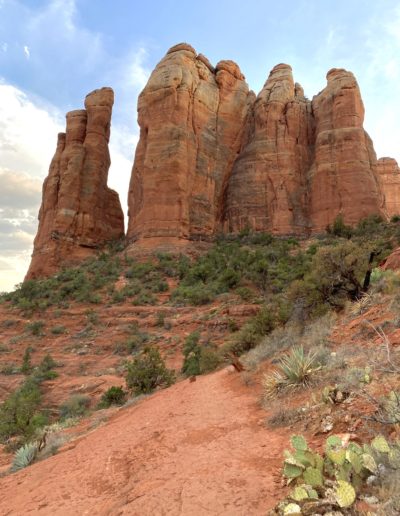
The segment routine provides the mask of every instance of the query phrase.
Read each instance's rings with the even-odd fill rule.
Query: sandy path
[[[134,515],[147,516],[170,515],[174,516],[219,515],[261,515],[276,502],[279,495],[273,474],[281,463],[283,450],[289,437],[286,431],[271,432],[261,423],[266,414],[258,408],[254,389],[243,386],[237,374],[226,369],[214,374],[198,378],[196,382],[182,382],[145,400],[138,405],[119,412],[111,421],[74,443],[66,450],[53,457],[0,480],[0,515],[42,514],[47,515]]]

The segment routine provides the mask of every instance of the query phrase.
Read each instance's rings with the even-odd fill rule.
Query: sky
[[[66,111],[82,108],[86,93],[103,86],[111,86],[115,92],[110,148],[112,163],[109,176],[109,186],[117,190],[126,212],[128,186],[138,134],[136,119],[137,96],[145,85],[151,71],[173,44],[186,41],[215,64],[222,59],[231,59],[238,63],[250,87],[258,94],[274,64],[283,62],[292,65],[295,80],[303,86],[306,95],[311,98],[326,86],[326,72],[333,67],[351,69],[359,83],[366,111],[364,126],[372,137],[378,157],[391,156],[400,161],[400,2],[396,0],[279,0],[204,0],[200,1],[154,0],[146,2],[131,0],[0,0],[0,292],[10,290],[23,279],[29,264],[41,198],[41,187],[55,149],[57,133],[64,130]]]

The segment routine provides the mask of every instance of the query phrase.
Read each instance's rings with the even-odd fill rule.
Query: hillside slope
[[[108,423],[77,441],[70,443],[57,455],[0,480],[0,514],[103,515],[127,514],[143,516],[205,514],[253,515],[264,514],[279,498],[273,475],[281,463],[282,450],[288,439],[287,431],[274,432],[263,425],[264,412],[258,405],[254,390],[244,386],[238,375],[228,368],[214,374],[197,378],[196,382],[185,381],[159,392],[135,406],[122,410]]]

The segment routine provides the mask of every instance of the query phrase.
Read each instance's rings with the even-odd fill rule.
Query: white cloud
[[[0,46],[0,47],[2,51],[2,52],[6,53],[8,49],[8,44],[6,42],[2,42]]]
[[[26,45],[24,45],[23,49],[25,56],[29,61],[30,58],[30,50],[28,46]]]

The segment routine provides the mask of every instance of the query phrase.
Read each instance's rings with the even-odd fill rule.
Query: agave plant
[[[276,370],[269,374],[266,374],[263,379],[264,394],[266,398],[271,398],[275,396],[279,390],[290,387],[299,386],[309,386],[312,375],[319,369],[316,363],[316,353],[309,353],[305,354],[303,346],[294,346],[291,351],[280,359]]]
[[[37,454],[38,450],[37,443],[28,443],[19,448],[15,454],[14,457],[11,469],[12,471],[16,471],[24,468],[31,464],[34,460]]]

